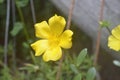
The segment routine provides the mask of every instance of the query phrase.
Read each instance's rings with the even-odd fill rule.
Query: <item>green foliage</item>
[[[86,80],[94,80],[94,79],[96,75],[96,69],[93,67],[89,69],[86,76]]]
[[[17,80],[55,80],[58,67],[58,62],[53,63],[51,62],[47,62],[49,63],[44,62],[40,57],[35,57],[31,51],[31,55],[33,62],[34,63],[24,63],[23,66],[19,67],[17,71],[14,72],[17,74],[13,75],[11,75],[13,74],[9,72],[13,71],[8,68],[4,70],[3,68],[3,71],[5,72],[0,72],[5,76],[1,77],[0,76],[0,80],[16,80],[16,76],[17,77],[21,77],[18,79]],[[95,74],[95,69],[96,68],[92,67],[92,62],[91,58],[87,55],[87,51],[86,49],[83,49],[78,55],[72,56],[68,53],[65,54],[67,54],[65,58],[63,63],[62,64],[62,71],[61,80],[65,80],[67,77],[67,80],[93,80],[95,76],[96,72]],[[77,66],[76,63],[76,58],[83,56],[83,52],[84,53],[86,54],[86,58],[85,56],[84,59],[80,60],[81,61],[81,65]],[[82,54],[81,56],[79,55]]]
[[[0,0],[0,4],[2,4],[4,1],[5,0]]]
[[[16,44],[14,47],[14,41],[11,41],[14,39],[9,38],[8,51],[8,66],[10,67],[5,67],[3,66],[4,62],[2,61],[3,57],[4,49],[2,44],[0,47],[0,64],[1,68],[0,75],[0,80],[55,80],[57,71],[58,71],[58,62],[49,62],[47,63],[42,61],[41,57],[35,57],[31,49],[30,48],[30,43],[33,41],[30,39],[34,39],[34,33],[32,33],[33,29],[33,25],[31,21],[32,21],[32,18],[28,8],[26,9],[27,6],[29,2],[29,0],[15,0],[16,4],[16,6],[21,8],[22,7],[21,11],[18,10],[18,8],[16,8],[16,20],[17,22],[13,24],[15,25],[9,24],[13,26],[13,28],[9,35],[13,36],[12,37],[16,37]],[[72,55],[67,52],[64,54],[66,55],[62,64],[61,76],[61,80],[86,80],[88,72],[90,73],[90,71],[87,71],[93,67],[92,62],[91,55],[90,57],[87,53],[87,49],[83,49],[79,54]],[[43,19],[46,20],[45,18],[47,18],[56,13],[58,13],[57,9],[53,10],[54,7],[48,2],[50,0],[34,0],[34,2],[38,5],[34,5],[38,8],[36,8],[37,12],[36,14],[37,16],[36,18],[41,20],[37,20],[40,21]],[[5,9],[3,5],[1,8],[0,6],[0,16],[2,13],[1,19],[5,19],[6,15],[6,7]],[[25,27],[26,28],[26,33],[28,33],[30,37],[29,40],[26,40],[26,37],[24,31],[21,35],[20,32],[22,29],[23,31]],[[0,0],[0,3],[3,3],[4,0]],[[89,75],[89,77],[93,78],[93,75]],[[2,25],[4,29],[4,26],[5,20]],[[15,52],[17,54],[12,54]],[[13,62],[15,63],[16,61],[16,64],[13,64]],[[13,68],[13,65],[16,65],[16,67],[14,66]],[[4,31],[1,33],[4,34]],[[19,21],[22,20],[24,21]],[[12,56],[14,55],[15,57]],[[3,30],[2,28],[1,30]],[[21,15],[22,14],[24,15]],[[31,17],[28,17],[29,16]],[[25,23],[25,26],[24,25]]]
[[[16,0],[16,5],[19,7],[23,7],[27,6],[27,5],[29,1],[30,0]]]
[[[82,77],[80,72],[79,74],[75,75],[74,79],[72,80],[82,80]]]
[[[24,67],[20,67],[19,70],[25,70],[29,72],[27,73],[37,72],[35,71],[39,70],[39,66],[27,63],[23,64],[26,65]]]
[[[2,76],[0,76],[0,80],[13,80],[11,74],[10,76],[10,71],[8,67],[4,67],[4,68],[1,72]]]
[[[85,58],[87,54],[87,49],[83,49],[78,56],[76,61],[76,65],[79,66],[81,65],[79,64],[83,64],[82,63]]]
[[[107,21],[102,21],[100,22],[99,23],[102,28],[106,27],[109,27],[110,25],[111,24]]]
[[[14,25],[14,26],[11,32],[10,32],[13,37],[15,37],[23,28],[23,23],[19,22],[16,22]]]
[[[87,49],[86,48],[82,50],[78,55],[78,58],[77,56],[72,60],[74,60],[74,64],[71,64],[70,67],[72,71],[75,75],[74,79],[77,80],[83,80],[81,79],[89,80],[93,80],[95,78],[96,72],[94,67],[92,67],[92,63],[93,64],[91,59],[88,55],[87,53]],[[77,59],[78,60],[75,59],[76,57]]]
[[[76,74],[78,74],[79,73],[75,65],[74,64],[70,64],[70,67],[72,71]]]

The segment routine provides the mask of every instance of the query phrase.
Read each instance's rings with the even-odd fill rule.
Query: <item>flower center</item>
[[[53,47],[54,47],[58,46],[60,41],[59,37],[53,36],[52,35],[49,39],[49,45]]]

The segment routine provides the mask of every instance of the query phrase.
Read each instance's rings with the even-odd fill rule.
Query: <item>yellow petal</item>
[[[120,25],[119,25],[112,30],[112,35],[116,38],[120,40]]]
[[[56,47],[54,48],[49,49],[44,53],[43,58],[43,60],[46,61],[51,61],[49,60],[55,61],[59,60],[62,56],[62,51],[60,47]]]
[[[109,47],[114,50],[117,51],[119,51],[120,49],[120,40],[119,40],[113,36],[110,36],[108,39],[108,47]]]
[[[60,39],[60,46],[63,48],[67,48],[65,49],[71,48],[72,44],[72,40],[71,42],[73,33],[71,30],[65,30],[61,36]]]
[[[35,52],[35,56],[39,56],[48,49],[49,45],[48,44],[48,40],[39,40],[35,42],[36,43],[31,44],[31,46]]]
[[[54,35],[59,35],[63,32],[66,22],[64,18],[60,16],[54,15],[56,16],[54,16],[49,19],[49,24],[50,28]]]
[[[36,37],[41,38],[48,38],[50,34],[50,29],[46,21],[44,21],[40,23],[36,23],[35,26],[35,31]]]

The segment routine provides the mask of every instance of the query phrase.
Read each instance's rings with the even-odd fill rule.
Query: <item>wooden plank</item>
[[[97,34],[99,25],[99,21],[100,5],[101,4],[100,1],[102,0],[76,0],[74,9],[73,13],[73,17],[72,19],[78,26],[78,27],[82,30],[88,35],[92,38],[93,42],[95,42],[96,44]],[[104,20],[105,20],[111,23],[110,29],[111,29],[117,25],[120,24],[120,0],[105,0],[104,15]],[[51,0],[56,6],[57,7],[66,15],[68,15],[68,11],[70,6],[71,0]],[[117,55],[118,59],[119,58],[117,54],[115,53],[117,52],[111,51],[112,50],[108,49],[107,44],[107,39],[109,35],[109,33],[107,29],[105,27],[103,30],[102,28],[101,44],[102,47],[108,51],[110,51],[113,56],[115,56]]]

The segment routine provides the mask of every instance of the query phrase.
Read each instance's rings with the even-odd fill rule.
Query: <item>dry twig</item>
[[[71,2],[71,6],[70,6],[68,18],[67,22],[67,26],[66,29],[70,29],[71,21],[73,11],[75,2],[75,0],[72,0]],[[62,64],[64,56],[64,53],[63,55],[60,61],[59,61],[57,74],[56,76],[56,80],[60,80],[61,74],[62,70],[61,72],[62,68]]]
[[[98,33],[96,46],[95,53],[94,64],[96,67],[98,58],[99,53],[100,45],[101,31],[102,28],[101,27],[99,23],[99,28]],[[103,17],[104,7],[104,2],[106,1],[102,0],[101,1],[100,11],[99,18],[99,22],[102,21],[103,21]]]

